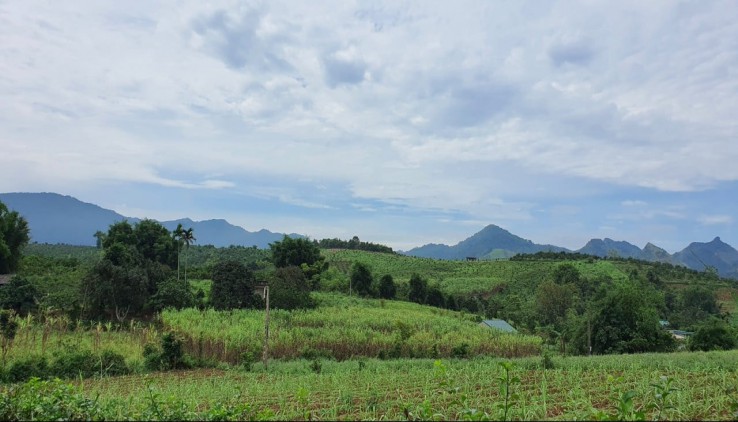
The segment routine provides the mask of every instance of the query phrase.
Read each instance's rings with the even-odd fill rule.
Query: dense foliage
[[[327,239],[323,239],[317,242],[318,246],[322,249],[346,249],[367,251],[385,253],[394,253],[393,248],[384,245],[361,241],[356,235],[350,240],[342,240],[337,238]]]
[[[23,247],[29,242],[29,230],[27,221],[16,211],[9,211],[5,204],[0,201],[0,274],[14,273],[18,268],[21,259]]]
[[[278,241],[270,244],[270,248],[272,255],[272,262],[278,268],[282,268],[290,266],[294,266],[299,267],[303,264],[310,266],[321,260],[320,249],[312,242],[308,239],[304,238],[292,238],[285,235],[282,241]]]
[[[254,273],[241,263],[237,261],[224,261],[219,263],[213,268],[211,294],[211,305],[216,309],[222,310],[255,307],[259,303],[254,294],[254,288],[256,284]]]

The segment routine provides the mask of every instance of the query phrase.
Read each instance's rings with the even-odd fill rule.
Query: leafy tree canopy
[[[413,273],[409,281],[409,285],[408,300],[412,302],[421,303],[425,303],[428,292],[427,280],[426,280],[416,273]]]
[[[723,321],[717,318],[710,318],[699,326],[696,332],[690,337],[688,345],[689,350],[699,350],[703,351],[718,350],[729,350],[738,346],[738,341],[735,330]]]
[[[259,302],[254,296],[254,288],[256,284],[256,280],[253,272],[240,262],[236,261],[224,261],[214,265],[212,276],[211,299],[211,303],[215,309],[221,309],[248,308],[257,306]]]
[[[276,268],[282,268],[290,266],[300,267],[303,263],[311,266],[323,258],[320,255],[320,250],[317,245],[305,238],[298,238],[294,239],[284,235],[284,240],[270,243],[270,247],[272,254],[272,260]]]
[[[653,352],[668,351],[674,347],[674,340],[668,332],[662,329],[659,323],[658,309],[663,308],[663,295],[642,285],[628,281],[613,286],[606,291],[603,298],[594,304],[590,322],[587,317],[582,319],[579,331],[579,348],[585,350],[587,331],[591,329],[592,352],[596,354]]]
[[[379,294],[380,298],[387,299],[394,299],[396,294],[396,286],[394,280],[392,276],[388,274],[383,276],[380,280],[379,287]]]
[[[20,262],[22,250],[29,240],[29,230],[27,222],[18,212],[8,210],[4,203],[0,202],[0,274],[14,273],[18,268]]]
[[[302,270],[294,265],[289,267],[278,268],[274,273],[269,282],[270,296],[270,306],[274,308],[285,309],[311,308],[316,305],[310,296],[310,290],[308,283]]]
[[[373,276],[369,267],[365,264],[357,261],[353,266],[351,272],[351,284],[354,290],[361,296],[370,296],[372,293]]]

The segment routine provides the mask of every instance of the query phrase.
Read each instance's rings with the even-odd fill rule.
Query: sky
[[[189,217],[195,220],[223,218],[246,229],[305,234],[313,238],[358,238],[404,250],[428,243],[455,244],[493,223],[531,241],[579,249],[592,237],[625,240],[642,247],[649,241],[674,253],[694,241],[707,242],[717,236],[738,248],[738,4],[734,1],[411,1],[407,2],[297,1],[74,1],[0,0],[0,192],[56,192],[109,208],[127,216],[164,220]]]

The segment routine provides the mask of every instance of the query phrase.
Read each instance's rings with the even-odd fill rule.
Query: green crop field
[[[270,354],[277,358],[296,358],[311,353],[343,360],[355,357],[448,357],[455,354],[512,357],[538,355],[542,342],[539,337],[516,334],[507,334],[480,327],[477,316],[405,302],[351,298],[340,294],[312,293],[319,305],[316,309],[297,311],[272,310],[270,314]],[[187,309],[178,311],[164,311],[161,316],[164,325],[185,337],[186,351],[196,357],[238,364],[243,353],[260,351],[263,343],[265,318],[263,310],[243,310],[223,311]]]
[[[552,358],[552,369],[543,369],[540,357],[505,361],[489,358],[457,360],[405,359],[386,361],[367,359],[338,362],[330,360],[274,362],[267,371],[258,363],[248,371],[240,369],[208,369],[116,377],[78,381],[65,393],[96,400],[87,411],[108,419],[198,419],[213,418],[283,420],[503,420],[587,420],[611,418],[626,420],[733,420],[738,404],[738,351],[724,352],[657,354],[587,357]],[[14,400],[24,400],[19,386],[10,396]]]

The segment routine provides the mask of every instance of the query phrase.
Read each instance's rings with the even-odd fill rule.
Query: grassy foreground
[[[553,358],[553,369],[543,369],[540,357],[506,361],[490,358],[459,360],[405,359],[388,361],[374,360],[273,362],[267,373],[259,363],[249,371],[208,369],[76,381],[73,391],[80,398],[94,398],[99,417],[111,419],[203,419],[356,420],[442,419],[589,420],[610,417],[655,420],[734,420],[738,402],[738,351],[723,352]],[[512,364],[507,374],[500,362]]]

